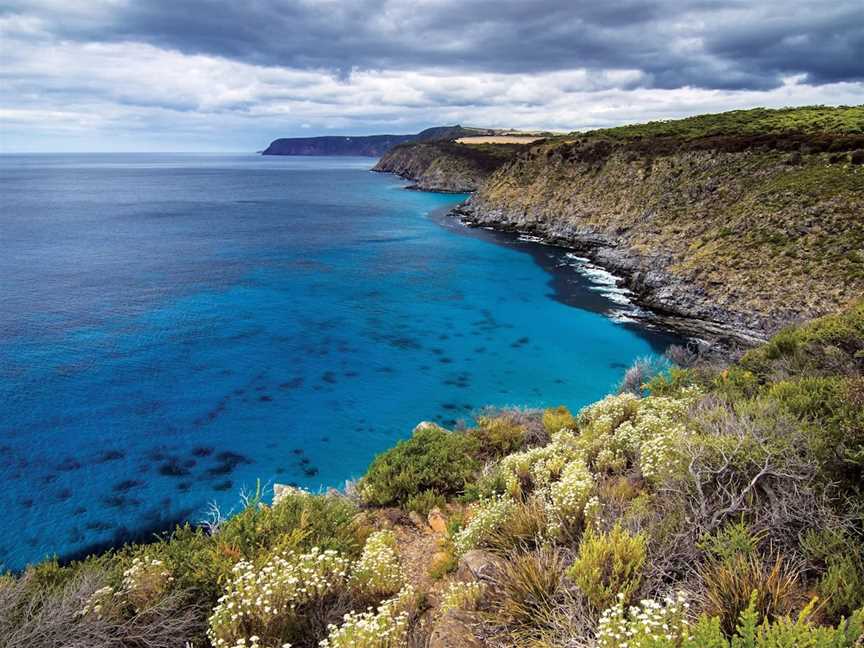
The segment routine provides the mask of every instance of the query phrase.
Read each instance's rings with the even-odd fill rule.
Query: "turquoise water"
[[[0,514],[0,564],[13,569],[55,553],[66,558],[163,528],[178,519],[200,519],[209,501],[231,510],[242,488],[278,481],[318,489],[361,475],[373,455],[402,438],[423,418],[453,425],[484,405],[548,406],[563,403],[575,409],[606,394],[634,358],[663,348],[669,337],[611,320],[608,314],[628,309],[618,293],[565,252],[486,232],[473,232],[429,214],[463,197],[405,191],[397,178],[368,172],[372,159],[153,155],[0,156],[0,431]]]

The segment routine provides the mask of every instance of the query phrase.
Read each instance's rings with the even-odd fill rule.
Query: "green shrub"
[[[576,421],[574,417],[567,407],[561,405],[556,407],[544,410],[542,419],[545,430],[551,435],[563,429],[576,429]]]
[[[719,530],[703,538],[699,544],[700,548],[710,554],[713,559],[722,561],[731,560],[740,556],[748,558],[757,554],[757,549],[766,536],[765,532],[757,534],[752,532],[742,519],[738,522],[727,524]]]
[[[425,517],[433,508],[443,508],[446,504],[446,498],[436,491],[429,489],[410,496],[406,501],[405,508],[409,511],[414,511]]]
[[[855,610],[864,606],[864,546],[843,529],[811,529],[803,539],[801,544],[809,559],[822,567],[822,573],[816,586],[816,590],[823,602],[823,611],[828,618],[836,621],[843,616],[849,617]]]
[[[474,442],[464,434],[449,432],[436,426],[423,426],[416,430],[411,438],[400,442],[393,448],[378,455],[373,461],[358,489],[366,503],[377,505],[405,504],[411,496],[426,490],[434,490],[443,495],[454,495],[463,491],[467,479],[477,469],[477,462],[472,456]]]
[[[641,582],[643,568],[646,558],[646,536],[642,533],[632,536],[617,524],[609,533],[599,533],[589,530],[585,533],[579,546],[578,557],[568,570],[568,574],[574,581],[595,609],[602,610],[610,606],[618,598],[626,604],[635,594]]]
[[[854,489],[860,489],[860,482],[864,472],[864,380],[857,378],[823,377],[806,377],[800,379],[783,381],[773,385],[768,393],[769,397],[776,400],[784,409],[804,423],[810,449],[823,471],[825,478],[829,480],[842,479],[846,485]]]
[[[522,446],[525,435],[525,428],[506,414],[492,417],[482,416],[477,419],[477,426],[468,430],[467,434],[477,441],[475,446],[478,453],[485,457],[500,457],[516,450]]]

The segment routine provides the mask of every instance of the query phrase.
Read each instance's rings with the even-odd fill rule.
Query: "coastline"
[[[470,229],[490,227],[499,232],[536,239],[538,243],[556,247],[578,254],[617,278],[621,287],[628,290],[633,302],[639,309],[634,317],[644,323],[672,331],[684,337],[722,349],[731,350],[737,347],[751,347],[766,342],[770,335],[760,331],[718,321],[709,320],[688,313],[683,309],[669,310],[653,298],[651,289],[656,280],[646,282],[646,275],[652,271],[642,267],[638,261],[598,237],[562,236],[541,227],[518,227],[505,221],[492,219],[477,219],[474,213],[467,208],[470,204],[470,198],[450,211],[449,216]],[[684,295],[676,295],[674,281],[669,287],[666,298],[669,303],[680,303]]]
[[[553,247],[577,255],[612,276],[621,291],[625,291],[634,308],[627,315],[638,324],[670,333],[702,347],[710,348],[725,355],[732,353],[737,349],[753,347],[768,340],[770,336],[765,332],[745,327],[739,323],[725,323],[700,317],[681,309],[665,308],[652,297],[651,284],[656,283],[656,278],[649,284],[645,277],[651,271],[640,266],[639,262],[609,243],[597,237],[564,236],[540,227],[516,226],[503,220],[492,218],[478,219],[470,207],[474,192],[427,189],[417,184],[413,177],[401,173],[371,169],[377,173],[389,173],[412,183],[403,189],[436,193],[467,193],[469,197],[454,207],[435,210],[429,216],[445,226],[447,219],[471,230],[488,230],[507,235],[540,245]],[[681,303],[684,290],[676,291],[674,283],[666,290],[668,302]]]

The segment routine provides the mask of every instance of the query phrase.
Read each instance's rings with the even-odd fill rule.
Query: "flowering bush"
[[[604,612],[600,620],[597,633],[597,648],[851,648],[859,646],[864,635],[864,610],[858,610],[847,620],[842,621],[835,627],[813,625],[809,620],[815,606],[815,601],[806,607],[795,620],[787,616],[771,621],[758,622],[759,615],[753,604],[741,613],[735,630],[728,639],[722,631],[719,618],[703,615],[694,623],[688,623],[688,605],[685,594],[679,592],[675,597],[667,596],[662,603],[652,600],[642,600],[639,606],[632,606],[626,611],[622,600]]]
[[[651,482],[658,483],[676,474],[682,468],[682,459],[675,442],[688,434],[686,424],[689,407],[699,392],[696,388],[685,388],[679,398],[653,396],[640,399],[631,394],[624,394],[608,397],[582,410],[578,416],[582,434],[578,439],[586,459],[597,472],[614,473],[623,471],[631,466],[637,466],[644,477]]]
[[[392,531],[384,530],[373,533],[367,540],[362,555],[354,567],[351,577],[351,583],[365,592],[377,596],[389,596],[399,591],[404,581],[402,570],[395,548],[396,544],[396,538]]]
[[[641,601],[640,606],[632,606],[625,612],[625,595],[619,594],[617,603],[603,612],[599,622],[597,634],[597,648],[671,648],[681,645],[681,641],[689,638],[688,622],[686,615],[689,605],[683,592],[674,597],[668,595],[662,603],[648,599]]]
[[[100,619],[111,615],[111,611],[115,609],[118,602],[114,588],[110,586],[105,586],[96,590],[88,599],[83,608],[79,611],[78,616],[82,617],[93,615]]]
[[[504,521],[510,513],[515,505],[512,499],[505,497],[493,498],[480,503],[479,508],[467,525],[454,535],[453,542],[456,553],[460,555],[481,545],[484,539]]]
[[[557,535],[562,529],[575,523],[580,519],[594,485],[594,481],[590,472],[582,459],[576,459],[566,464],[562,470],[560,479],[549,486],[549,496],[547,504],[547,518],[549,522],[549,533],[553,536]]]
[[[440,613],[443,614],[453,609],[474,610],[485,593],[485,585],[478,581],[465,582],[459,581],[453,581],[443,593],[439,608]]]
[[[129,568],[123,572],[122,590],[116,594],[123,597],[137,611],[141,611],[154,605],[165,595],[174,579],[162,560],[151,558],[136,557]]]
[[[241,642],[257,642],[261,647],[282,646],[290,631],[296,616],[300,614],[304,605],[338,591],[347,584],[350,562],[333,550],[322,551],[316,548],[299,556],[293,552],[275,556],[259,568],[243,560],[235,566],[233,579],[211,615],[208,636],[216,648],[230,648],[247,645]]]
[[[320,648],[402,648],[406,643],[411,612],[416,604],[414,590],[407,586],[394,597],[386,601],[375,610],[371,609],[360,613],[352,612],[345,615],[342,625],[338,627],[330,624],[328,637],[320,642]]]
[[[523,452],[514,453],[502,459],[499,465],[499,471],[502,476],[508,495],[517,499],[523,497],[528,490],[544,488],[560,476],[565,465],[572,460],[580,458],[581,454],[575,444],[573,432],[562,430],[552,435],[552,442],[545,446],[533,448]]]

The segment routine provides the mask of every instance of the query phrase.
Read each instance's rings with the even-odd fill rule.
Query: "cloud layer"
[[[833,2],[709,0],[619,0],[615,2],[447,0],[356,0],[255,0],[250,2],[94,0],[13,0],[0,9],[2,147],[7,150],[255,150],[275,137],[325,132],[410,132],[429,125],[460,122],[474,125],[572,130],[747,106],[864,103],[864,5],[858,0]]]

